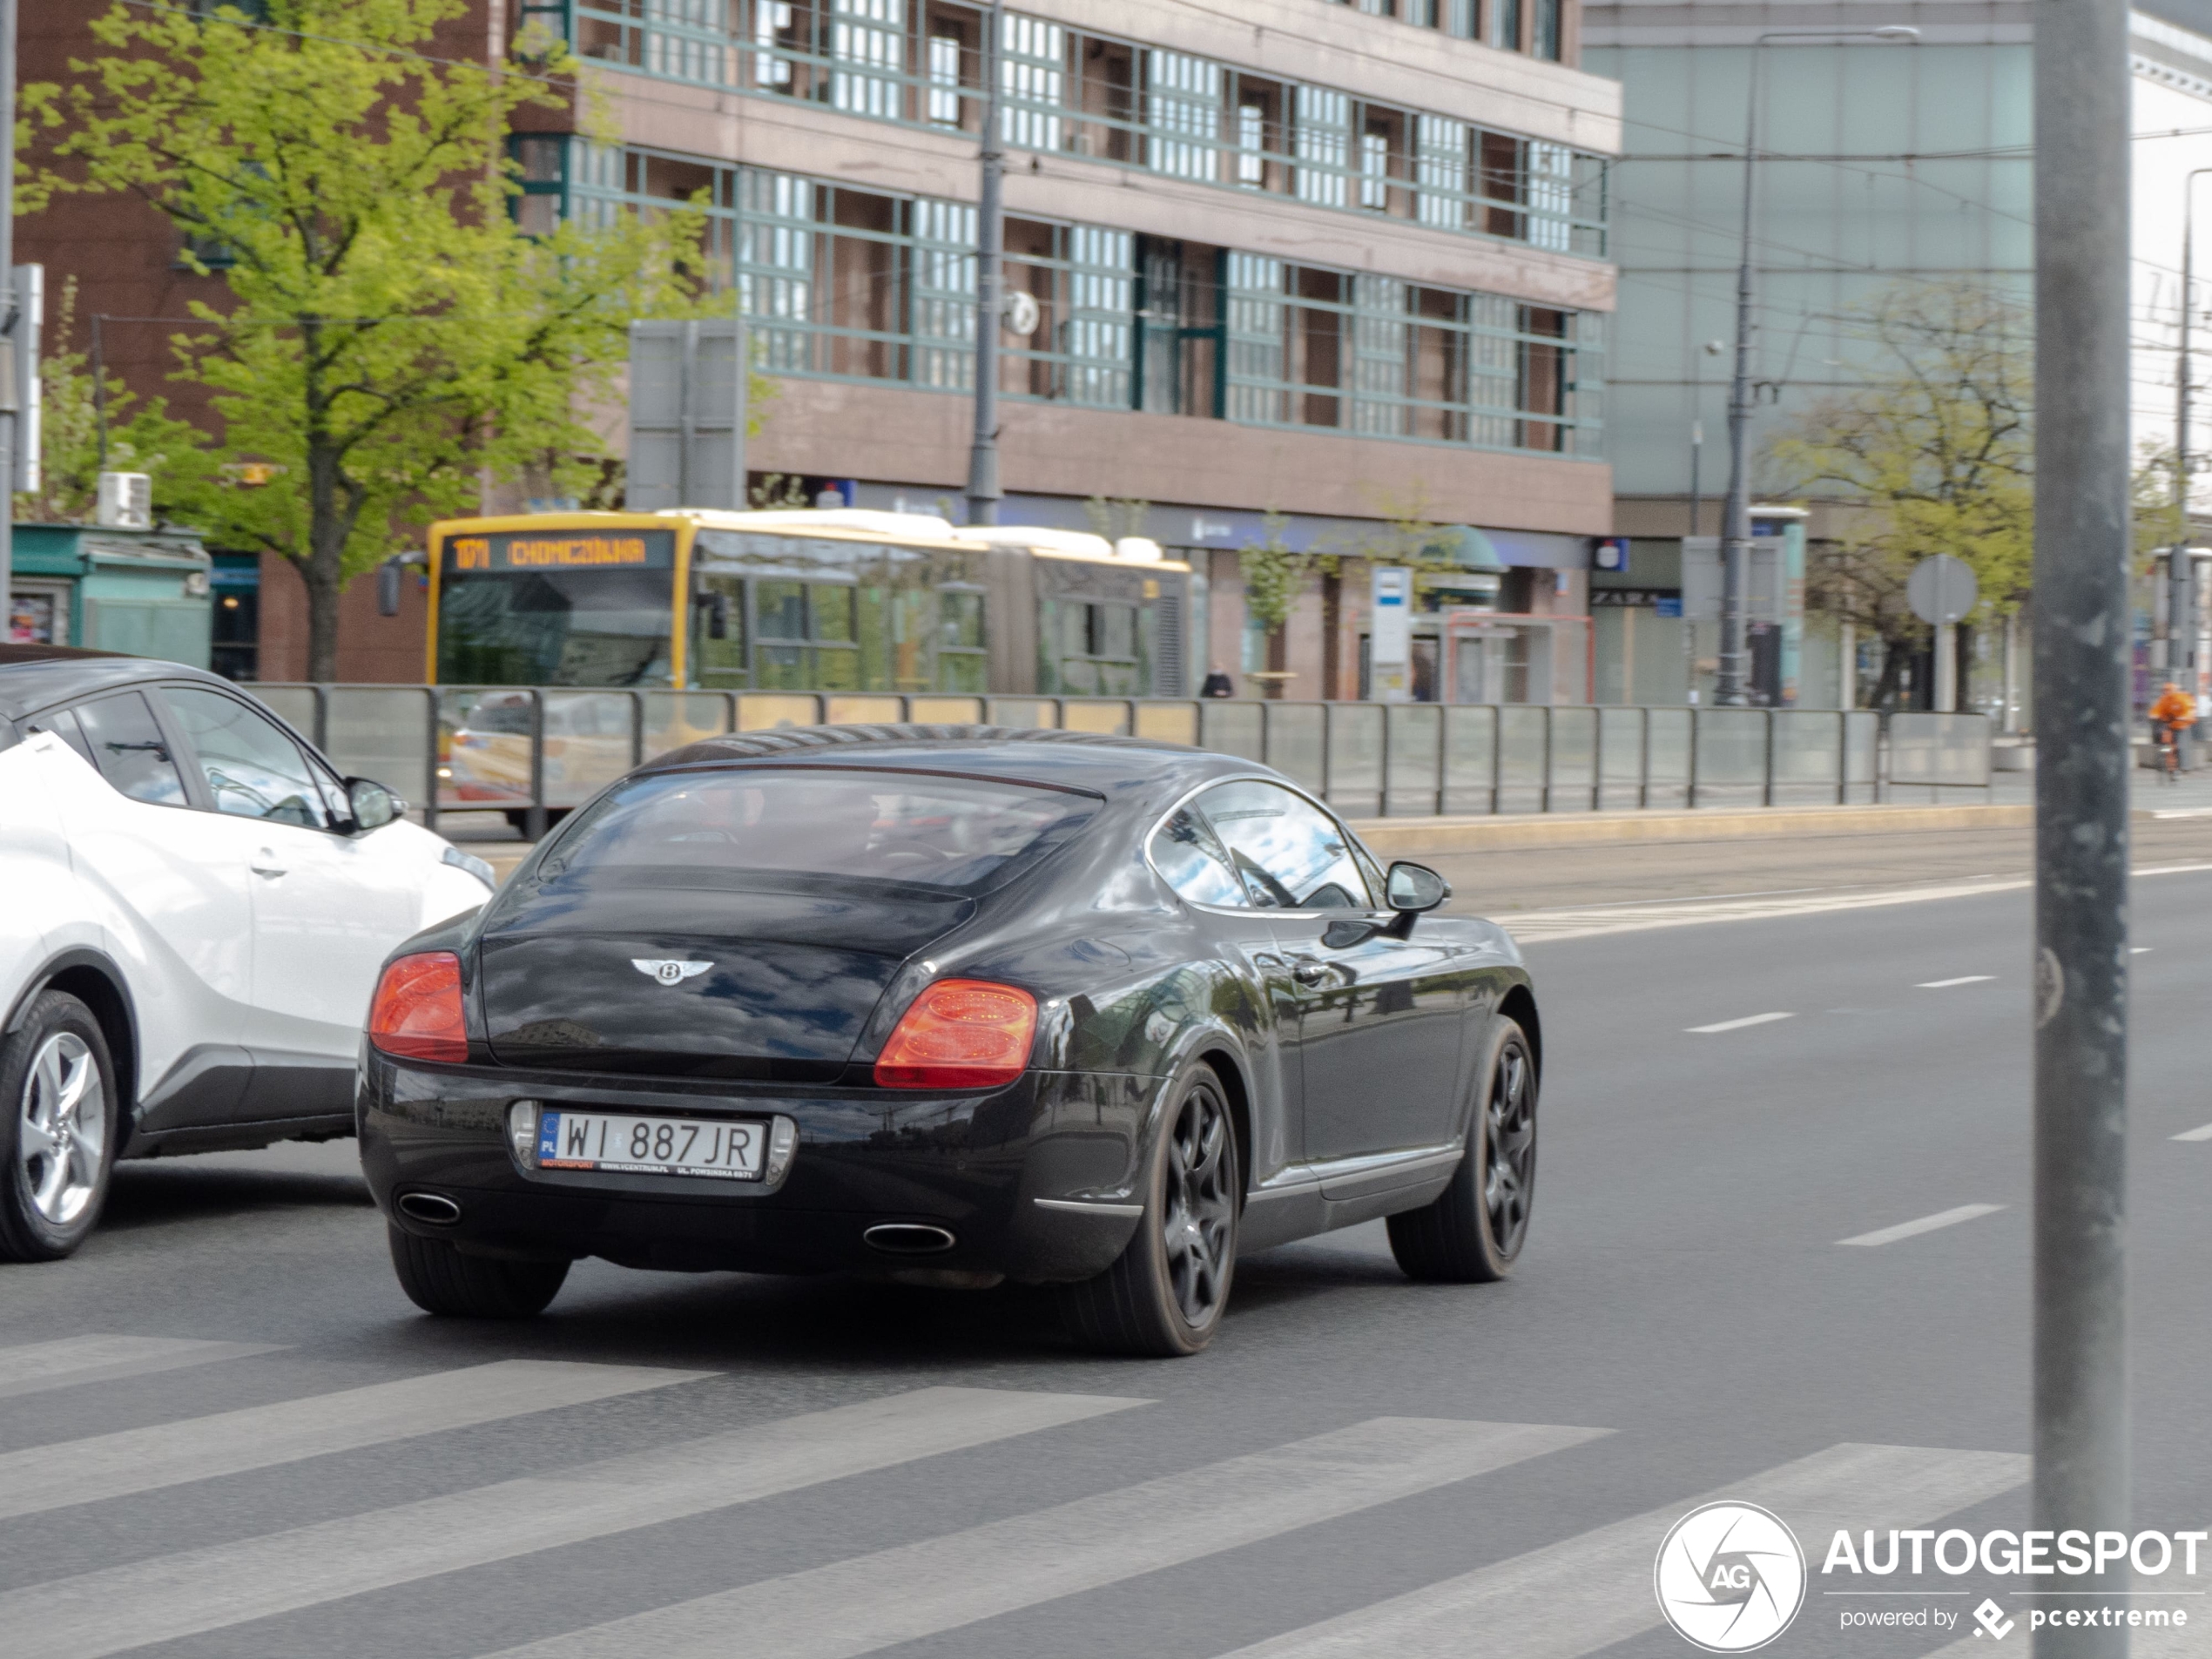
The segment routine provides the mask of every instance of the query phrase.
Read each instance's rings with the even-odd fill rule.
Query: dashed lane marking
[[[1688,1034],[1703,1035],[1718,1034],[1785,1020],[1795,1017],[1793,1012],[1772,1011],[1685,1029]]]
[[[1839,1245],[1877,1247],[1996,1213],[2006,1206],[1992,1204],[1970,1204],[1838,1241]]]

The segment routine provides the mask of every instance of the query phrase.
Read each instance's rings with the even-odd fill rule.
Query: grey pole
[[[13,351],[22,349],[16,326],[16,294],[13,279],[12,224],[18,0],[0,0],[0,304],[6,314],[1,326]],[[0,409],[0,644],[12,638],[12,552],[13,493],[17,419],[12,393],[16,380],[10,358],[6,381],[10,394],[0,401],[9,406]]]
[[[1003,151],[1001,137],[1000,56],[1004,0],[995,0],[983,19],[986,37],[981,56],[985,91],[978,216],[974,429],[967,495],[970,523],[995,524],[1001,495],[997,447],[998,353],[1001,305],[1003,229],[1002,206]]]
[[[2033,16],[2036,380],[2033,695],[2037,738],[2033,1152],[2034,1176],[2033,1527],[2126,1530],[2130,1516],[2125,1201],[2129,732],[2129,298],[2130,91],[2128,0],[2036,0]],[[2038,1659],[2124,1656],[2127,1629],[2078,1627],[2036,1632]],[[2128,1588],[2124,1562],[2107,1578],[2074,1581],[2076,1589]]]
[[[2192,671],[2195,641],[2193,573],[2190,556],[2189,489],[2192,386],[2193,214],[2195,179],[2212,172],[2212,168],[2198,168],[2185,176],[2179,352],[2178,356],[2175,492],[2177,522],[2175,543],[2168,562],[2168,674],[2194,697],[2197,691]],[[2193,760],[2190,735],[2186,729],[2176,737],[2179,763],[2186,771]]]
[[[1750,373],[1753,322],[1752,239],[1762,49],[1772,41],[1837,41],[1862,38],[1918,42],[1917,28],[1893,25],[1865,30],[1812,28],[1765,31],[1754,38],[1750,58],[1734,356],[1728,416],[1730,471],[1722,522],[1723,594],[1716,703],[1723,707],[1746,705],[1744,598],[1750,537],[1746,447],[1752,402]]]

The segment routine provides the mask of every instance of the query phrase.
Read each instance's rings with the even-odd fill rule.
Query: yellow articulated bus
[[[573,512],[439,522],[430,528],[428,681],[443,686],[948,696],[1189,697],[1190,567],[1163,556],[1156,543],[1028,526],[956,527],[935,516],[850,509],[741,512],[676,509],[657,513]],[[529,695],[482,690],[450,736],[444,792],[451,806],[529,800]],[[596,707],[604,698],[548,697],[543,711],[546,805],[565,804],[627,766],[628,712]]]

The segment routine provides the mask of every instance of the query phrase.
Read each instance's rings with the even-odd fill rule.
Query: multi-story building
[[[1242,607],[1238,550],[1274,533],[1289,547],[1349,556],[1404,549],[1408,525],[1473,529],[1442,543],[1479,549],[1503,608],[1561,621],[1585,617],[1592,539],[1610,530],[1613,485],[1602,454],[1603,362],[1615,281],[1607,244],[1605,162],[1618,145],[1618,89],[1579,68],[1579,0],[1247,0],[1233,9],[1136,0],[1112,8],[1026,0],[1000,24],[1008,287],[1035,300],[1035,327],[1001,336],[1002,519],[1150,535],[1205,576],[1207,656],[1238,673],[1273,671],[1291,697],[1359,695],[1365,589],[1341,559],[1308,584],[1273,664]],[[706,217],[709,274],[749,316],[760,366],[780,384],[748,458],[752,472],[867,506],[961,510],[972,421],[976,219],[988,8],[935,0],[494,0],[473,12],[455,49],[496,59],[539,30],[564,37],[588,67],[572,118],[539,112],[511,140],[524,180],[523,225],[698,202]],[[145,316],[183,306],[168,249],[100,266],[89,220],[26,221],[20,256],[85,273],[79,309]],[[1586,648],[1579,643],[1525,694],[1579,702],[1588,695]],[[264,578],[263,616],[284,613],[283,574]],[[58,60],[68,29],[53,17],[43,49]],[[264,637],[262,676],[287,673]],[[1440,584],[1431,604],[1472,597]]]
[[[1610,360],[1608,454],[1615,468],[1617,529],[1632,548],[1625,567],[1598,575],[1596,694],[1601,702],[1679,702],[1692,685],[1711,691],[1717,629],[1679,621],[1680,546],[1685,534],[1716,535],[1728,465],[1726,427],[1747,101],[1753,51],[1764,56],[1755,223],[1754,491],[1782,482],[1756,464],[1760,451],[1791,417],[1857,384],[1873,352],[1854,311],[1898,282],[1966,280],[2028,300],[2033,282],[2033,5],[2020,0],[1965,7],[1919,0],[1870,7],[1831,3],[1750,10],[1709,0],[1609,0],[1585,10],[1585,64],[1621,81],[1625,98],[1623,156],[1613,172],[1613,250],[1621,273],[1616,350]],[[2140,445],[2172,442],[2184,179],[2212,159],[2212,9],[2200,0],[2147,0],[2133,17],[2134,118],[2134,433]],[[1881,665],[1878,648],[1815,616],[1807,625],[1797,701],[1830,708],[1872,687]],[[1968,687],[1973,706],[2021,716],[2024,631],[1981,628],[1973,637]],[[1753,42],[1768,30],[1916,26],[1917,44],[1859,39]],[[1836,529],[1830,504],[1813,501],[1804,530],[1816,543]],[[1924,664],[1911,678],[1923,697],[1930,678]]]

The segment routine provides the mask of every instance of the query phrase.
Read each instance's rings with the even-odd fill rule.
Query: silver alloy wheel
[[[49,1036],[35,1054],[25,1076],[17,1141],[26,1187],[38,1214],[51,1225],[68,1226],[82,1215],[97,1193],[103,1169],[106,1119],[104,1087],[99,1067],[85,1041],[71,1031],[58,1031]]]
[[[1184,1098],[1172,1132],[1161,1224],[1170,1286],[1185,1322],[1202,1330],[1217,1315],[1224,1294],[1236,1203],[1229,1152],[1231,1130],[1226,1113],[1211,1089],[1195,1089]]]
[[[1533,1077],[1528,1055],[1517,1042],[1507,1042],[1501,1050],[1487,1114],[1487,1155],[1484,1200],[1490,1224],[1491,1240],[1501,1258],[1509,1262],[1519,1251],[1528,1223],[1534,1147]]]

